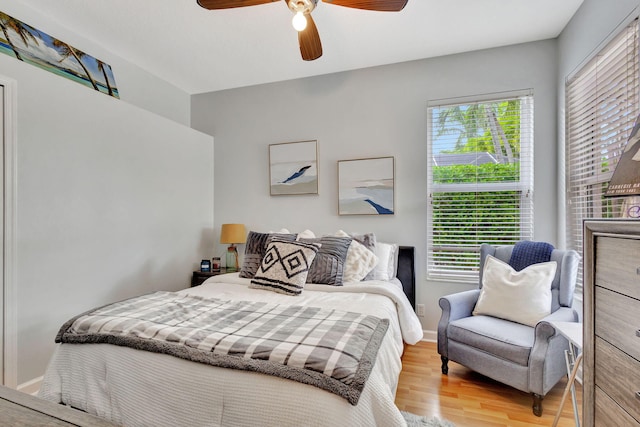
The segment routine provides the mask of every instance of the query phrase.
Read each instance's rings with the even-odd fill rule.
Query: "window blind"
[[[636,20],[615,37],[591,60],[566,82],[566,180],[567,202],[566,213],[567,247],[582,254],[583,236],[583,220],[589,218],[605,218],[620,217],[624,197],[603,197],[639,112],[638,103],[639,76],[638,55],[638,21]],[[583,274],[579,274],[579,287]]]
[[[479,248],[482,243],[499,244],[511,244],[523,239],[530,239],[533,234],[533,98],[531,91],[487,96],[480,100],[469,99],[462,102],[430,102],[428,112],[428,187],[429,191],[427,241],[427,274],[430,279],[466,282],[478,281]]]

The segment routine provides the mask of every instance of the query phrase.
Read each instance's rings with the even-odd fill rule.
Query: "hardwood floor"
[[[546,396],[543,401],[543,417],[533,416],[531,408],[532,400],[530,395],[487,378],[453,362],[449,362],[449,372],[447,376],[441,374],[441,364],[436,343],[421,342],[414,346],[407,346],[403,358],[403,369],[401,373],[396,398],[396,405],[401,409],[420,415],[437,416],[455,423],[457,427],[496,427],[551,426],[566,384],[566,378],[560,381]],[[570,394],[563,408],[562,416],[558,425],[564,427],[575,426]],[[580,406],[582,401],[582,386],[576,382],[576,389]]]

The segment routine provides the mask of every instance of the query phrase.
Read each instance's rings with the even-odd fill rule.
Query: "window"
[[[634,21],[603,48],[593,59],[566,81],[566,180],[567,202],[566,213],[567,247],[582,254],[583,230],[583,220],[587,218],[603,218],[620,217],[625,197],[604,198],[604,194],[639,112],[638,103],[639,76],[638,57],[638,22]]]
[[[428,176],[429,199],[428,203],[427,268],[428,277],[432,279],[466,282],[478,281],[479,248],[482,243],[499,244],[512,244],[520,240],[533,238],[533,97],[531,91],[517,93],[499,94],[480,99],[430,102],[428,112],[428,145],[429,149]]]

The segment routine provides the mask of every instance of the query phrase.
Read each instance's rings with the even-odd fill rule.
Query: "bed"
[[[280,377],[252,365],[249,369],[213,363],[202,363],[170,353],[152,352],[125,346],[111,341],[90,343],[63,342],[57,345],[43,380],[39,396],[50,401],[65,404],[123,426],[337,426],[403,426],[405,422],[394,401],[404,344],[414,344],[422,338],[422,329],[413,309],[415,302],[414,247],[400,246],[397,252],[395,276],[388,280],[369,280],[345,283],[341,286],[307,283],[302,293],[294,297],[251,287],[251,280],[241,277],[236,273],[214,276],[199,286],[172,293],[169,297],[220,301],[237,304],[265,304],[270,307],[291,306],[342,313],[359,313],[361,318],[376,319],[383,325],[376,354],[372,362],[359,364],[370,368],[355,398],[351,391],[341,396],[330,382],[313,383],[318,379],[293,380],[286,376]]]

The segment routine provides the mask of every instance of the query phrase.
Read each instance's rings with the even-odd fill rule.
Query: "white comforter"
[[[357,405],[353,406],[341,397],[309,385],[258,373],[214,367],[159,354],[105,344],[62,344],[57,347],[44,378],[39,395],[48,400],[65,403],[125,426],[177,427],[220,426],[404,426],[405,422],[394,403],[404,341],[412,345],[422,338],[421,326],[402,290],[388,282],[369,281],[337,287],[307,284],[302,295],[294,297],[248,288],[249,281],[233,274],[213,277],[200,286],[180,291],[185,294],[249,301],[265,301],[287,304],[333,307],[339,310],[360,312],[390,319],[390,327],[379,351],[378,358]]]

